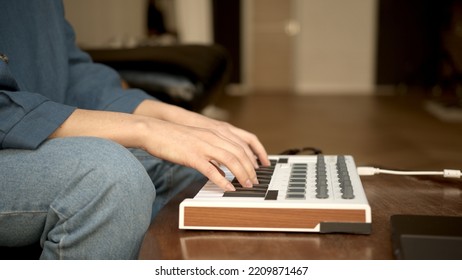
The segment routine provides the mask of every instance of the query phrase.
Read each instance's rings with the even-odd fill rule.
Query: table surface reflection
[[[372,233],[368,235],[268,232],[255,232],[192,230],[178,230],[178,221],[179,203],[185,198],[193,197],[201,186],[193,186],[179,195],[166,206],[151,225],[145,237],[140,254],[140,259],[184,259],[188,260],[213,259],[219,260],[228,259],[339,259],[393,259],[390,224],[390,216],[398,214],[462,216],[462,180],[420,176],[407,176],[378,175],[371,177],[362,177],[362,181],[372,212]]]

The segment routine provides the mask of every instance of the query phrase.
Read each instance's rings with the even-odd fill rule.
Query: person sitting
[[[157,100],[138,89],[123,89],[117,72],[106,66],[92,62],[91,57],[76,46],[74,31],[65,18],[63,3],[59,0],[29,1],[25,0],[7,1],[0,0],[0,115],[0,228],[0,246],[22,246],[39,242],[42,248],[41,259],[132,259],[137,258],[142,239],[151,221],[170,198],[193,183],[206,177],[228,192],[235,189],[216,166],[221,163],[231,170],[241,184],[249,188],[258,183],[255,170],[258,160],[264,165],[269,165],[265,148],[255,135],[225,122],[211,119],[204,116]]]

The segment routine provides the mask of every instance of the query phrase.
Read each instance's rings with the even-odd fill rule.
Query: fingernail
[[[227,184],[226,189],[228,191],[235,191],[235,189],[233,185],[231,184]]]
[[[245,187],[250,188],[254,187],[253,186],[252,182],[251,182],[249,178],[245,183]]]

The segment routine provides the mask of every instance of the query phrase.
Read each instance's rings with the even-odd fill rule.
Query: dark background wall
[[[241,67],[240,63],[241,59],[241,5],[239,0],[213,0],[213,14],[214,30],[213,35],[215,43],[225,46],[229,52],[233,63],[231,78],[231,83],[239,83],[241,80]]]
[[[413,86],[422,86],[426,87],[435,85],[441,82],[445,74],[443,69],[454,54],[448,47],[444,39],[451,31],[455,15],[453,7],[462,1],[444,0],[423,1],[415,0],[380,0],[379,5],[377,53],[376,84],[381,85],[392,85],[403,84]]]

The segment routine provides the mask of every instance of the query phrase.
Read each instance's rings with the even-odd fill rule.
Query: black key
[[[277,200],[278,192],[278,190],[270,190],[266,193],[265,200]]]
[[[224,191],[223,197],[260,197],[264,198],[266,194],[266,192],[256,191],[226,191],[225,193]]]
[[[272,174],[265,174],[257,173],[257,178],[270,179],[272,178]]]
[[[257,176],[257,179],[259,183],[263,183],[268,184],[270,183],[272,178],[262,177]]]
[[[271,181],[271,179],[267,179],[265,178],[259,179],[257,178],[259,182],[259,184],[266,185],[268,185]],[[240,187],[240,184],[237,179],[238,178],[234,178],[231,182],[232,184],[236,186],[239,185]]]
[[[251,188],[242,188],[236,187],[235,190],[235,192],[257,192],[266,193],[268,189],[268,187],[263,187],[259,188],[261,187]]]
[[[268,189],[268,185],[261,184],[256,185],[258,184],[255,185],[251,188],[244,188],[243,186],[239,185],[232,185],[234,186],[236,190],[251,190],[266,191]]]
[[[277,162],[278,161],[274,159],[270,159],[270,166],[275,166]],[[260,166],[260,168],[267,168],[267,166],[262,166],[262,164],[260,160],[258,158],[257,161],[258,166]]]
[[[269,184],[271,181],[271,179],[261,178],[262,179],[257,178],[259,183],[262,184]]]
[[[274,171],[275,170],[267,170],[261,169],[257,169],[255,170],[257,175],[273,175]]]

